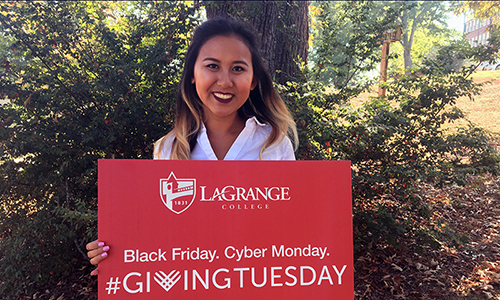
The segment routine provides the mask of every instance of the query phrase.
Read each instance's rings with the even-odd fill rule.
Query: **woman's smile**
[[[232,100],[233,96],[233,94],[227,93],[214,92],[213,95],[216,100],[222,103],[228,103]]]

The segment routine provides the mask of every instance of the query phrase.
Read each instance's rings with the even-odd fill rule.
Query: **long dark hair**
[[[259,44],[255,34],[250,30],[250,26],[225,18],[215,18],[204,22],[195,29],[190,45],[185,56],[185,63],[177,93],[176,103],[177,107],[174,129],[169,135],[176,134],[171,147],[171,159],[189,159],[190,154],[196,143],[196,139],[201,126],[203,111],[203,105],[196,91],[195,85],[191,81],[194,76],[194,68],[200,49],[207,41],[216,36],[235,36],[242,40],[251,52],[254,77],[258,82],[257,86],[250,92],[249,98],[238,111],[239,116],[244,120],[255,115],[260,122],[268,124],[272,127],[272,131],[268,139],[262,148],[261,153],[272,144],[281,140],[286,133],[295,145],[297,144],[297,134],[294,121],[284,102],[274,88],[273,83],[259,52]],[[164,146],[167,135],[157,142],[155,157]]]

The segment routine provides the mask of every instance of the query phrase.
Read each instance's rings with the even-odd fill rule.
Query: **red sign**
[[[99,160],[99,239],[110,246],[109,256],[99,266],[99,299],[288,299],[354,299],[351,182],[350,162],[346,161],[207,161]]]

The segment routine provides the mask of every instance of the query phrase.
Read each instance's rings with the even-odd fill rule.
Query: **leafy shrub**
[[[10,99],[11,103],[0,107],[0,172],[3,179],[0,215],[0,293],[3,297],[14,296],[23,290],[33,291],[33,283],[54,281],[88,263],[83,253],[84,245],[97,236],[97,160],[101,158],[152,158],[152,143],[170,130],[173,118],[175,93],[188,34],[196,24],[197,7],[190,6],[185,2],[37,2],[12,2],[0,2],[1,31],[10,41],[0,53],[2,77],[0,83],[1,97]]]
[[[380,53],[378,37],[394,23],[394,11],[389,10],[370,19],[369,15],[377,10],[372,2],[336,2],[334,12],[321,5],[316,21],[315,35],[316,51],[312,56],[315,66],[304,75],[308,82],[290,82],[280,90],[294,112],[302,142],[296,157],[303,159],[318,159],[351,160],[352,168],[355,249],[368,248],[372,243],[382,241],[396,243],[400,235],[410,235],[422,242],[437,246],[439,242],[449,240],[460,241],[464,237],[434,231],[423,225],[432,214],[414,193],[420,181],[429,181],[440,184],[455,182],[462,184],[466,182],[467,174],[483,172],[499,173],[500,159],[497,151],[488,145],[489,134],[471,124],[454,132],[449,131],[446,125],[465,118],[455,104],[459,97],[472,98],[480,93],[483,84],[476,84],[470,76],[481,61],[493,61],[499,48],[499,30],[492,32],[488,46],[473,47],[461,41],[444,46],[423,61],[422,67],[408,76],[401,74],[395,76],[396,80],[384,85],[387,89],[387,97],[373,97],[360,107],[354,108],[349,101],[365,90],[366,86],[354,81],[362,70],[368,70]],[[334,82],[335,89],[327,91],[321,82],[327,83]],[[464,62],[476,62],[476,65],[461,67]],[[342,16],[349,16],[349,22],[344,22]],[[326,80],[320,76],[329,74]],[[361,31],[370,34],[360,35]]]
[[[483,172],[499,174],[500,158],[498,152],[487,143],[492,136],[471,124],[465,128],[459,128],[457,132],[450,132],[445,125],[464,118],[463,113],[455,105],[458,98],[478,95],[483,84],[474,83],[471,77],[474,68],[463,68],[455,73],[441,68],[441,72],[430,73],[420,76],[409,76],[401,75],[399,79],[386,85],[388,97],[374,97],[357,109],[347,101],[342,101],[331,92],[327,93],[320,83],[310,82],[305,84],[291,83],[281,88],[283,94],[292,104],[297,120],[302,143],[297,156],[302,159],[317,159],[350,160],[352,164],[355,250],[381,240],[393,243],[404,233],[436,246],[439,239],[461,240],[456,237],[422,229],[421,222],[431,216],[428,208],[413,194],[420,181],[428,181],[440,184],[454,182],[462,184],[466,182],[466,175]],[[489,55],[493,54],[492,50],[483,52]]]

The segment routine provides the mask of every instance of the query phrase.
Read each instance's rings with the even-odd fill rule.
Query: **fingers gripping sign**
[[[108,256],[108,252],[110,248],[110,247],[105,245],[105,243],[97,240],[91,242],[86,245],[86,249],[88,250],[87,255],[90,259],[90,263],[94,265],[97,265],[104,259]],[[98,270],[97,268],[91,272],[91,275],[96,275],[98,274]]]

